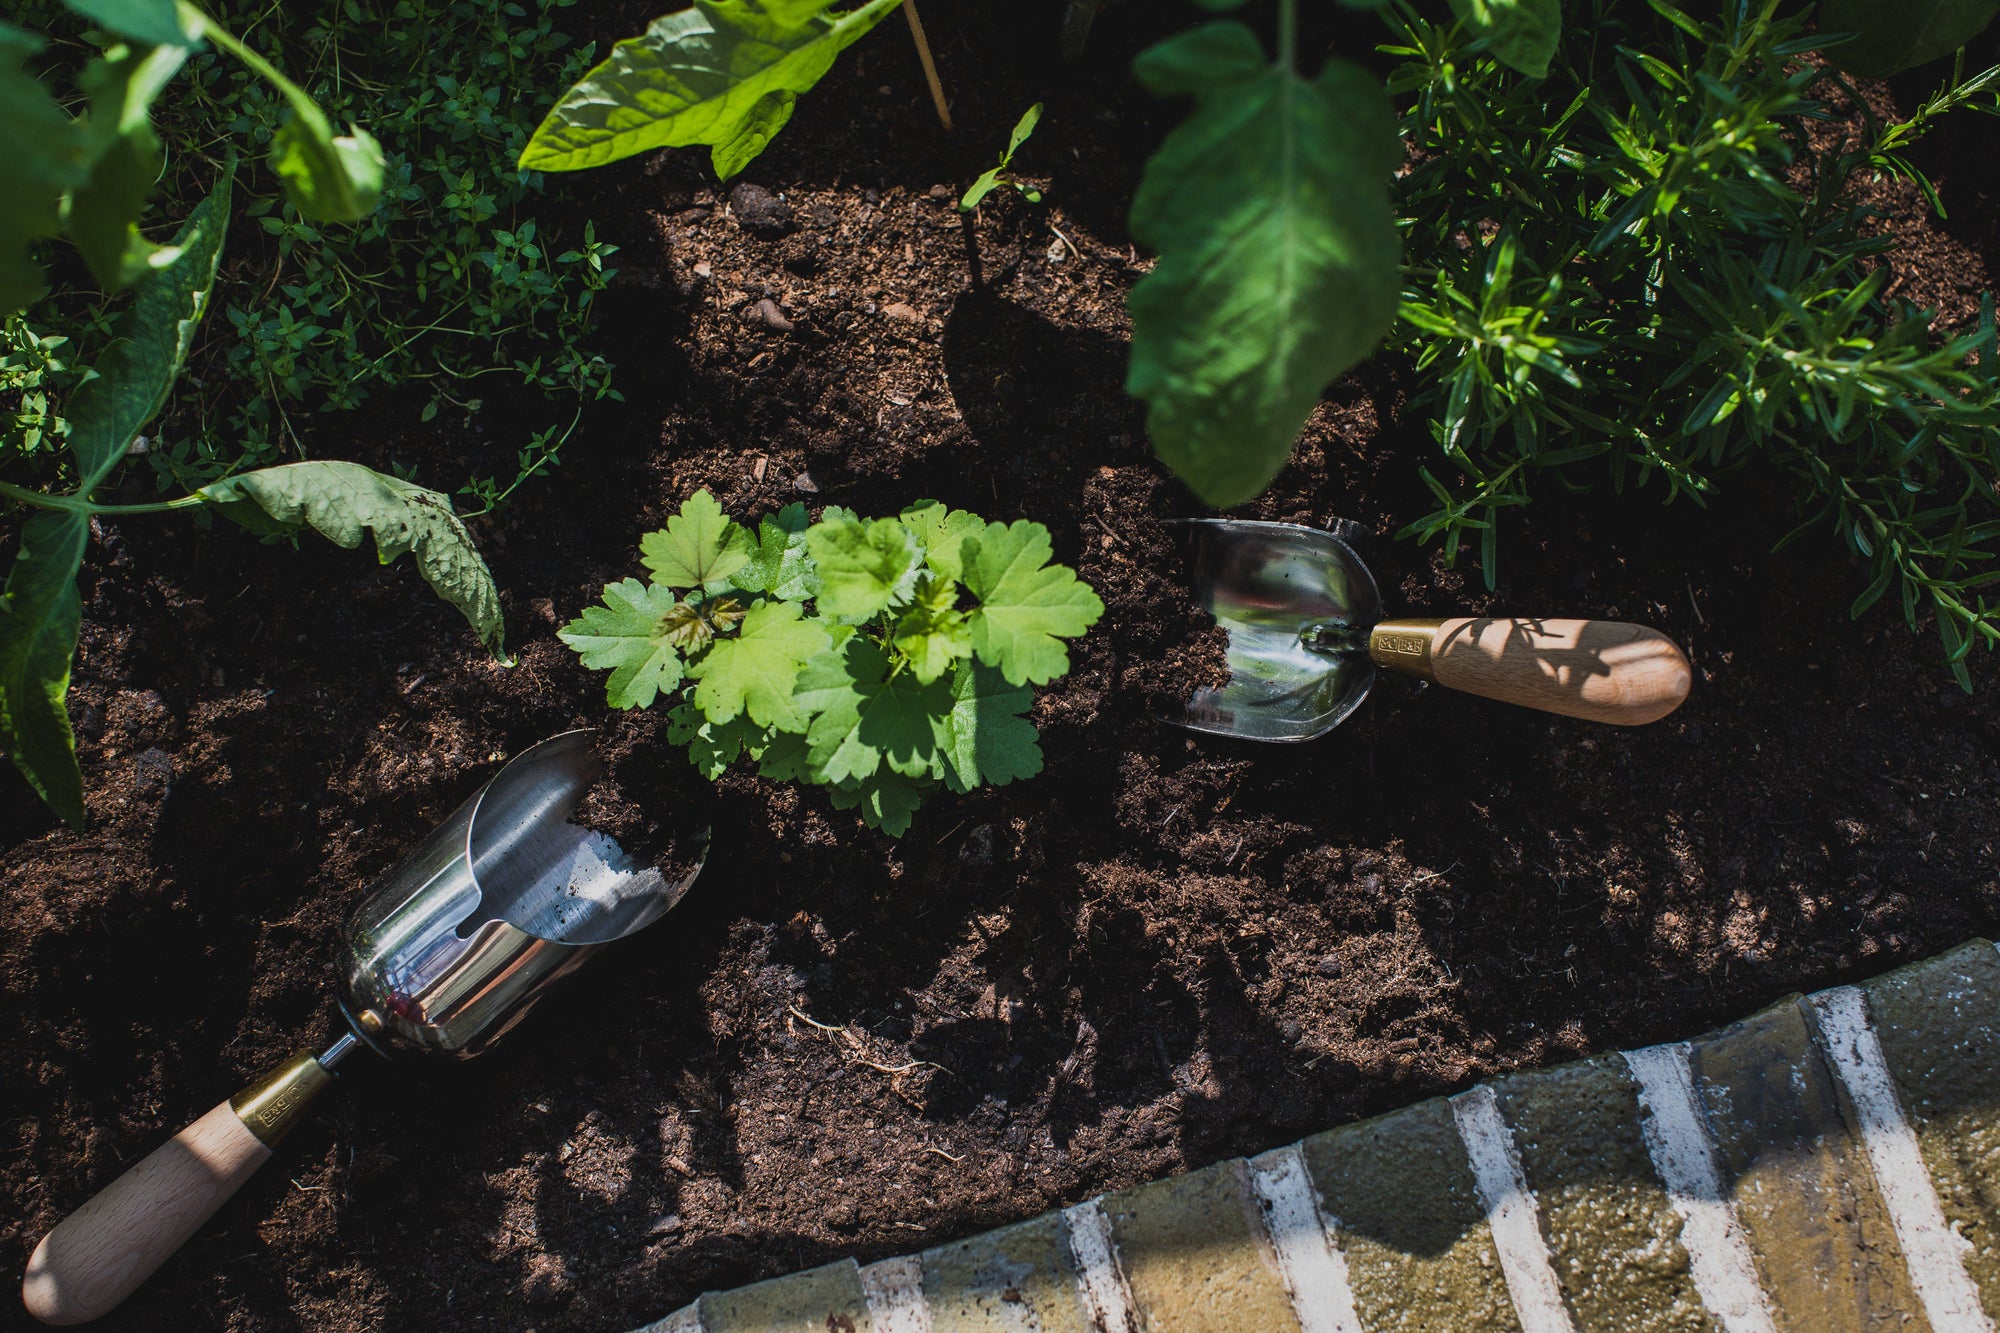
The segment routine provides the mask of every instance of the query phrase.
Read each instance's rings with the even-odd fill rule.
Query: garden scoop
[[[335,1067],[359,1046],[388,1059],[459,1060],[479,1055],[513,1028],[542,995],[602,947],[644,928],[679,902],[701,867],[671,882],[655,868],[636,866],[610,837],[568,821],[602,769],[587,732],[577,730],[542,742],[513,759],[368,895],[349,922],[341,947],[341,1009],[351,1029],[320,1054],[305,1051],[209,1112],[89,1200],[44,1237],[30,1260],[23,1286],[23,1300],[34,1317],[53,1324],[78,1324],[105,1314],[130,1294],[255,1171],[333,1078]]]
[[[1198,691],[1175,722],[1195,731],[1263,741],[1304,741],[1323,735],[1349,716],[1365,699],[1379,666],[1479,696],[1582,719],[1625,725],[1650,723],[1673,711],[1688,695],[1692,672],[1680,648],[1657,630],[1622,622],[1572,619],[1382,619],[1378,585],[1349,545],[1326,531],[1292,524],[1234,520],[1196,520],[1186,523],[1193,540],[1192,578],[1197,597],[1229,635],[1227,684]]]

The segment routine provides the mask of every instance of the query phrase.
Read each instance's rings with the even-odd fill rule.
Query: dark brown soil
[[[1123,79],[1147,6],[1108,9],[1082,68],[1055,63],[1056,5],[986,6],[926,3],[962,131],[940,135],[898,24],[857,48],[751,173],[792,215],[747,231],[692,153],[632,163],[575,181],[580,204],[624,250],[607,328],[631,403],[593,416],[556,471],[480,532],[507,599],[519,666],[497,667],[410,571],[309,542],[294,550],[171,517],[103,526],[85,574],[86,625],[74,689],[93,828],[62,832],[8,769],[0,777],[0,1248],[18,1268],[43,1230],[180,1126],[296,1047],[336,1033],[331,969],[343,918],[379,875],[512,753],[564,727],[601,724],[626,800],[712,809],[716,838],[700,883],[670,918],[606,955],[487,1059],[444,1069],[351,1062],[328,1105],[106,1329],[189,1330],[622,1329],[714,1289],[830,1259],[910,1251],[1132,1182],[1269,1146],[1512,1068],[1696,1032],[1793,990],[1870,974],[2000,928],[2000,677],[1981,655],[1971,699],[1885,605],[1850,623],[1859,570],[1826,539],[1769,554],[1786,502],[1744,477],[1708,508],[1547,493],[1505,531],[1500,592],[1390,534],[1425,504],[1413,461],[1431,447],[1393,380],[1372,372],[1340,384],[1255,517],[1357,524],[1393,611],[1594,614],[1651,622],[1687,645],[1698,672],[1691,703],[1660,725],[1620,732],[1387,681],[1335,735],[1298,748],[1203,744],[1151,720],[1209,668],[1213,642],[1179,588],[1162,521],[1197,509],[1153,461],[1122,385],[1125,292],[1141,269],[1120,221],[1140,160],[1169,117]],[[737,776],[710,790],[665,743],[660,713],[606,717],[601,686],[553,636],[604,581],[636,572],[635,539],[703,484],[740,518],[798,499],[883,514],[921,497],[1045,524],[1109,610],[1037,707],[1048,771],[1028,783],[931,803],[898,842],[868,832],[813,791]],[[319,453],[413,464],[436,483],[498,464],[519,441],[411,428],[415,412],[393,403],[321,424]],[[1918,290],[1985,290],[1997,240],[1987,197],[1991,124],[1973,123],[1928,159],[1955,211],[1935,251],[1973,269],[1909,274]],[[1002,197],[968,230],[950,202],[1037,96],[1050,108],[1021,165],[1049,187],[1045,208]],[[609,37],[639,25],[624,12],[591,19]]]

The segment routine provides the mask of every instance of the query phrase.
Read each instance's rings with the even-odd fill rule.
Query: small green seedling
[[[1012,131],[1007,147],[999,157],[997,165],[987,170],[965,191],[958,204],[960,212],[968,212],[977,207],[982,200],[998,186],[1005,185],[1014,188],[1028,203],[1041,203],[1042,196],[1039,190],[1024,183],[1010,173],[1012,161],[1016,153],[1031,136],[1041,117],[1044,104],[1037,102],[1025,112]]]
[[[1104,603],[1069,567],[1051,563],[1050,533],[1037,522],[993,523],[933,501],[919,501],[897,517],[867,520],[832,505],[813,523],[799,502],[764,517],[754,531],[731,520],[708,491],[701,489],[639,547],[651,581],[630,578],[604,587],[603,598],[558,633],[588,668],[610,670],[606,699],[615,708],[650,708],[662,694],[675,694],[668,735],[712,781],[739,757],[748,757],[765,777],[803,780],[827,787],[836,808],[859,808],[867,825],[900,836],[923,799],[940,784],[959,793],[1035,775],[1043,766],[1035,727],[1026,717],[1033,690],[1068,673],[1066,639],[1080,636],[1102,615]]]

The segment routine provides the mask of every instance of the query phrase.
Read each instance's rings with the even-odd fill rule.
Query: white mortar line
[[[1916,1291],[1937,1333],[1993,1333],[1994,1326],[1981,1307],[1979,1293],[1963,1265],[1963,1254],[1973,1246],[1951,1229],[1944,1216],[1914,1134],[1905,1117],[1861,991],[1849,985],[1810,996],[1817,1017],[1821,1043],[1853,1100],[1858,1122],[1856,1128],[1867,1151]]]
[[[922,1288],[922,1263],[915,1255],[888,1259],[860,1268],[859,1279],[875,1333],[932,1333],[932,1322]]]
[[[688,1305],[634,1332],[639,1333],[707,1333],[700,1314],[698,1301]]]
[[[1638,1083],[1642,1133],[1652,1162],[1666,1189],[1670,1205],[1683,1222],[1679,1240],[1688,1257],[1691,1280],[1704,1307],[1718,1319],[1726,1333],[1776,1333],[1773,1314],[1759,1280],[1751,1248],[1720,1177],[1707,1124],[1697,1102],[1685,1042],[1625,1051],[1622,1057]]]
[[[1511,1131],[1499,1112],[1496,1092],[1489,1086],[1481,1085],[1450,1099],[1454,1118],[1469,1159],[1502,1268],[1503,1277],[1524,1333],[1575,1333],[1575,1327],[1565,1307],[1545,1239],[1539,1229],[1536,1201],[1528,1189]]]
[[[1297,1144],[1273,1150],[1249,1161],[1250,1179],[1262,1211],[1264,1224],[1302,1333],[1363,1333],[1333,1220],[1327,1217]]]
[[[1108,1223],[1102,1209],[1100,1196],[1062,1210],[1071,1253],[1077,1270],[1079,1294],[1084,1313],[1100,1333],[1133,1333],[1139,1326],[1133,1315],[1134,1302],[1126,1279],[1118,1265]]]

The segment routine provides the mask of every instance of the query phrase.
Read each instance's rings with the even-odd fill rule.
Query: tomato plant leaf
[[[667,619],[678,604],[671,590],[629,578],[604,587],[601,604],[584,607],[577,618],[558,631],[558,639],[577,652],[586,668],[612,671],[606,688],[609,706],[622,709],[650,707],[660,692],[674,689],[684,678],[684,665],[677,646],[671,642]]]
[[[676,589],[701,588],[712,593],[728,586],[733,576],[749,564],[756,546],[748,532],[728,517],[708,490],[697,490],[684,502],[678,515],[669,519],[665,529],[645,535],[641,541],[642,560],[658,582]]]
[[[956,609],[959,591],[955,582],[925,574],[919,581],[910,603],[899,615],[892,628],[891,643],[907,660],[918,681],[926,683],[940,678],[956,660],[971,657],[973,649],[968,615]]]
[[[771,601],[750,606],[735,637],[717,639],[687,672],[697,683],[693,703],[713,722],[726,722],[745,712],[760,727],[789,731],[803,731],[807,721],[793,700],[793,690],[803,666],[829,644],[827,632],[816,622],[801,619],[802,609],[797,603]]]
[[[0,596],[0,742],[33,789],[74,829],[85,822],[81,777],[65,700],[80,627],[80,599],[75,583],[90,529],[86,514],[58,511],[37,513],[22,525],[17,555]]]
[[[1048,530],[1040,524],[1019,519],[1011,524],[990,523],[980,536],[964,541],[964,583],[980,603],[970,616],[973,648],[980,661],[999,668],[1009,684],[1046,684],[1069,671],[1069,659],[1061,639],[1081,636],[1104,613],[1103,601],[1066,566],[1049,563],[1053,548]]]
[[[824,519],[807,533],[808,548],[822,584],[818,602],[822,614],[845,619],[864,620],[907,600],[914,588],[922,553],[915,537],[899,519],[888,518],[865,522],[848,518]]]
[[[642,36],[618,42],[609,56],[558,99],[521,153],[520,166],[528,170],[563,171],[588,168],[661,147],[709,145],[717,174],[726,179],[752,161],[790,117],[796,95],[810,90],[831,67],[837,56],[895,9],[902,0],[868,0],[846,11],[833,8],[832,0],[695,0],[693,7],[657,18]]]
[[[952,681],[953,707],[944,722],[944,738],[940,754],[943,781],[954,792],[967,793],[984,783],[997,786],[1038,774],[1044,765],[1034,725],[1022,715],[1033,705],[1033,694],[1027,687],[1009,684],[997,669],[970,662],[959,664]]]
[[[806,532],[810,524],[804,504],[795,502],[770,515],[765,515],[758,524],[757,545],[744,565],[730,580],[740,590],[767,594],[781,600],[798,601],[817,596],[819,589],[818,575],[807,550]]]
[[[1484,41],[1494,57],[1503,64],[1534,79],[1545,77],[1561,36],[1561,0],[1450,0],[1451,11],[1469,30]]]
[[[894,836],[903,835],[934,782],[918,781],[885,766],[866,779],[835,785],[830,790],[831,803],[839,810],[859,807],[866,825]]]
[[[126,454],[132,440],[165,403],[210,301],[229,215],[231,183],[226,173],[209,195],[193,209],[172,243],[178,252],[170,263],[137,289],[127,310],[114,324],[112,340],[95,364],[96,375],[79,386],[70,400],[68,441],[81,473],[79,493],[87,496]]]
[[[118,47],[87,65],[78,80],[91,101],[85,133],[90,176],[72,192],[67,208],[68,231],[95,276],[107,291],[120,290],[173,261],[179,253],[173,247],[155,245],[139,233],[137,222],[161,170],[164,159],[149,115],[153,101],[185,61],[189,51],[184,46]]]
[[[68,9],[121,35],[137,41],[164,46],[192,47],[200,37],[197,28],[189,26],[175,0],[63,0]]]
[[[1224,21],[1183,33],[1142,53],[1134,69],[1153,92],[1196,95],[1196,107],[1147,163],[1131,212],[1131,233],[1160,257],[1128,297],[1133,333],[1127,390],[1148,403],[1148,429],[1161,456],[1204,501],[1219,507],[1243,502],[1263,490],[1281,469],[1326,384],[1367,355],[1392,326],[1400,295],[1399,246],[1388,186],[1402,151],[1393,110],[1381,85],[1360,67],[1333,59],[1313,81],[1266,59],[1248,28]]]
[[[943,578],[957,580],[962,579],[960,550],[965,537],[981,535],[985,528],[985,521],[969,511],[950,509],[935,500],[922,500],[903,510],[901,518],[923,548],[926,563]]]
[[[1846,72],[1865,78],[1883,78],[1952,53],[1984,30],[2000,12],[2000,0],[1908,0],[1888,5],[1880,0],[1824,0],[1816,14],[1820,33],[1853,33],[1855,39],[1827,47],[1827,55]]]
[[[0,160],[6,163],[7,185],[0,193],[0,318],[20,310],[39,297],[45,285],[41,269],[32,256],[32,243],[60,231],[62,196],[86,178],[84,132],[24,65],[45,45],[40,37],[0,23]]]
[[[372,529],[379,561],[385,565],[407,551],[413,554],[420,573],[436,594],[462,613],[491,655],[504,661],[504,618],[490,570],[444,495],[351,462],[308,461],[247,472],[216,482],[198,492],[229,515],[259,533],[294,532],[309,526],[343,548],[355,549]]]

